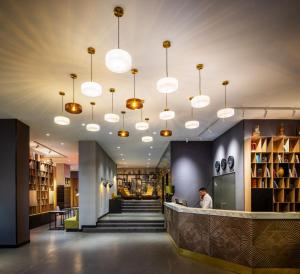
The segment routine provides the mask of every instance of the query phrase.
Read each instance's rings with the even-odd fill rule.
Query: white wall
[[[80,210],[80,215],[79,220],[80,224],[80,228],[84,225],[95,225],[98,218],[109,212],[109,199],[114,191],[116,195],[116,182],[114,182],[114,186],[110,189],[108,183],[106,187],[102,183],[106,181],[112,182],[116,180],[116,165],[96,141],[79,141],[79,184],[80,202],[79,206]]]

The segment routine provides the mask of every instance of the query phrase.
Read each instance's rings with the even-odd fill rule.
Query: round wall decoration
[[[215,161],[215,169],[218,174],[220,170],[220,161]]]
[[[229,156],[227,160],[230,171],[231,170],[234,168],[234,157],[233,156]]]
[[[225,158],[224,157],[221,161],[221,166],[222,170],[225,170],[227,165],[227,162]]]

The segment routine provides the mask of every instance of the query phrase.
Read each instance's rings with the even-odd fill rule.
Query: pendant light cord
[[[133,74],[134,80],[134,99],[135,97],[135,74]]]
[[[227,98],[226,100],[227,94],[227,88],[226,87],[228,86],[225,85],[225,108],[227,108]]]
[[[92,122],[93,120],[93,116],[94,118],[93,111],[93,104],[92,107]]]
[[[194,117],[194,110],[192,106],[191,111],[191,116],[193,120]]]
[[[90,54],[91,56],[91,82],[93,81],[93,77],[92,79],[93,73],[92,60],[92,55],[94,54]]]
[[[62,104],[61,109],[63,114],[63,95],[61,96],[62,98]]]
[[[165,106],[166,110],[168,107],[168,99],[167,94],[166,92],[165,100],[165,104],[166,108]]]
[[[117,38],[118,44],[117,42],[118,48],[119,49],[120,48],[120,44],[119,42],[120,38],[119,40],[120,36],[120,31],[119,30],[120,26],[119,21],[119,17],[117,17]]]
[[[166,75],[168,78],[168,48],[166,48]]]
[[[168,128],[167,123],[167,119],[166,122],[166,130]]]
[[[74,97],[74,77],[73,80],[73,104],[75,102]]]
[[[113,101],[113,92],[111,93],[112,95],[112,114],[113,112],[113,106],[114,108]]]
[[[201,95],[201,69],[199,69],[199,95]]]
[[[123,131],[125,127],[124,126],[124,115],[126,114],[123,114]]]
[[[141,108],[141,121],[143,121],[143,113]]]

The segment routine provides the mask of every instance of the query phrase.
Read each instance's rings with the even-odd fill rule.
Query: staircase
[[[109,214],[101,218],[99,218],[96,227],[88,228],[84,228],[83,232],[162,232],[166,231],[165,227],[165,223],[164,216],[161,212],[161,206],[159,200],[124,200],[122,203],[122,214]]]
[[[138,213],[147,212],[161,212],[161,204],[159,200],[123,200],[122,203],[122,212],[140,212]]]

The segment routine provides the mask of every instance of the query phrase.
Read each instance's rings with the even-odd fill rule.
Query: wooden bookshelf
[[[287,212],[300,211],[300,137],[292,136],[278,136],[262,137],[251,137],[251,190],[255,189],[256,191],[252,191],[252,195],[258,193],[258,189],[269,189],[273,196],[272,207],[274,212]]]
[[[54,209],[54,197],[51,198],[50,196],[54,195],[54,167],[52,164],[41,161],[30,159],[29,162],[29,200],[30,204],[29,209],[29,214],[32,215],[46,212]]]

